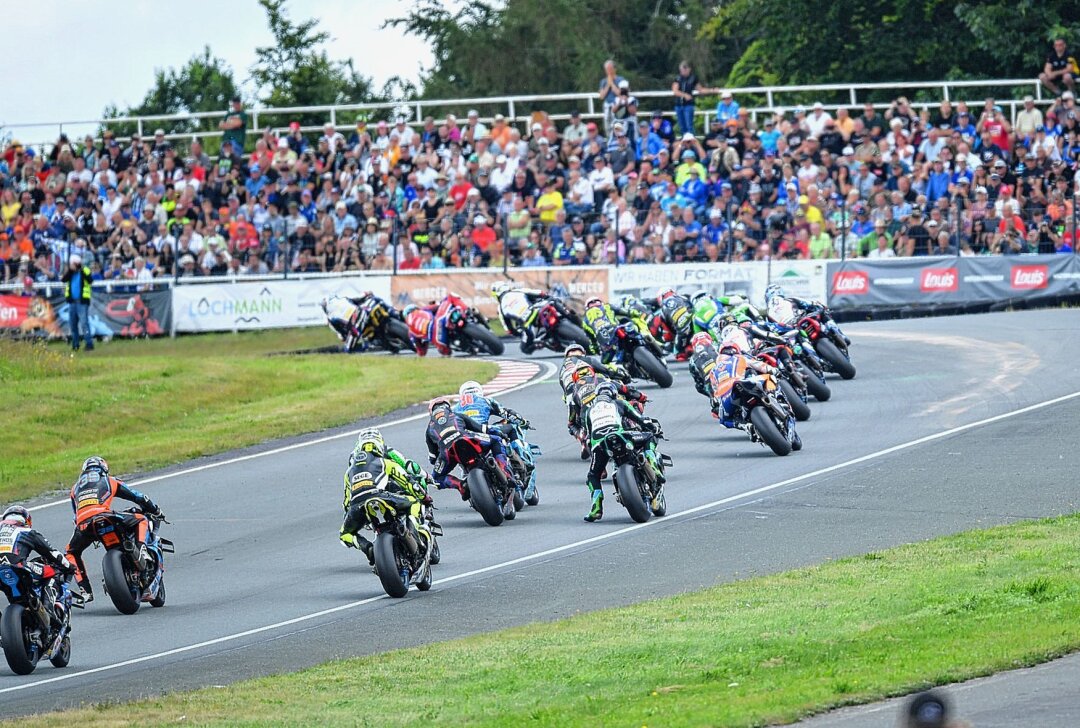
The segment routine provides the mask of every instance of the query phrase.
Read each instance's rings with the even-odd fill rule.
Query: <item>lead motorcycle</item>
[[[811,345],[821,363],[823,370],[837,373],[845,380],[853,379],[856,375],[856,369],[850,358],[850,339],[844,334],[823,305],[815,303],[810,309],[804,312],[796,325]]]
[[[140,561],[137,534],[128,528],[120,514],[112,512],[105,512],[92,517],[85,528],[85,532],[94,539],[95,548],[103,546],[106,550],[102,564],[104,588],[118,612],[127,615],[135,614],[144,602],[155,608],[165,606],[166,598],[164,553],[175,553],[174,544],[158,535],[160,525],[170,523],[160,516],[146,513],[136,507],[124,512],[144,514],[148,521],[146,549],[151,558],[151,564]]]
[[[71,653],[70,626],[70,611],[72,607],[83,608],[82,599],[76,599],[67,584],[67,579],[58,574],[53,566],[46,564],[38,557],[19,564],[0,563],[0,587],[10,603],[0,618],[0,638],[7,663],[15,674],[27,675],[32,673],[42,658],[48,659],[57,669],[68,666]]]

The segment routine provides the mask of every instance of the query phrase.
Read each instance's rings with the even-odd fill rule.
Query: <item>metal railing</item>
[[[411,125],[418,126],[427,115],[441,119],[447,112],[463,116],[466,110],[477,107],[483,121],[490,121],[496,113],[502,113],[510,123],[528,121],[532,112],[546,112],[552,120],[568,120],[571,110],[576,109],[587,119],[603,118],[603,106],[596,92],[576,92],[561,94],[522,95],[372,103],[247,109],[250,121],[247,136],[259,136],[267,126],[280,130],[295,116],[321,114],[337,128],[350,128],[356,119],[347,115],[362,112],[389,118],[397,108],[408,107],[412,115]],[[903,81],[884,83],[821,84],[796,86],[760,86],[725,89],[747,102],[744,106],[753,120],[762,114],[783,113],[821,100],[826,110],[860,106],[881,90],[899,93],[932,92],[932,100],[912,99],[911,106],[918,109],[935,107],[942,99],[979,105],[986,99],[973,92],[980,89],[1008,93],[1009,97],[998,101],[1013,120],[1025,94],[1030,94],[1039,102],[1043,101],[1042,87],[1037,78],[949,81]],[[145,137],[149,128],[206,120],[215,121],[225,118],[226,111],[214,112],[19,123],[0,125],[0,137],[18,137],[24,144],[45,147],[55,143],[60,134],[97,136],[103,128],[134,126],[141,137]],[[633,91],[636,97],[643,100],[662,99],[652,107],[671,113],[672,99],[670,90]],[[214,124],[213,129],[173,132],[166,128],[166,140],[189,139],[193,134],[205,138],[222,136]],[[707,124],[713,113],[710,108],[698,108],[695,114]],[[874,101],[875,107],[885,109],[890,103]],[[321,130],[319,125],[302,127],[304,131]]]

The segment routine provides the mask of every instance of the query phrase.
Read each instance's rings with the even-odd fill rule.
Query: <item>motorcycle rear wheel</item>
[[[376,571],[385,592],[392,598],[402,598],[408,593],[408,585],[403,578],[398,566],[396,537],[391,533],[383,532],[377,535],[374,547]]]
[[[560,321],[556,329],[558,336],[564,344],[576,343],[582,346],[586,351],[590,350],[592,343],[585,331],[578,326],[569,321],[564,320]]]
[[[476,468],[470,470],[467,476],[470,500],[473,506],[480,514],[486,523],[492,526],[498,526],[503,523],[504,517],[502,512],[488,483],[488,479],[482,468]]]
[[[831,368],[845,380],[853,379],[856,375],[856,371],[855,367],[851,362],[836,346],[832,341],[822,337],[814,345],[820,357],[830,364]]]
[[[387,330],[387,338],[403,350],[415,351],[411,341],[408,328],[406,324],[396,319],[389,319],[386,324]]]
[[[811,413],[809,405],[800,397],[792,384],[788,381],[784,379],[778,379],[779,386],[788,402],[797,421],[805,421],[810,419]]]
[[[110,598],[117,610],[126,615],[134,614],[139,610],[140,602],[137,596],[132,590],[123,566],[123,552],[119,549],[113,549],[106,552],[102,564],[105,586]]]
[[[7,663],[13,672],[19,675],[30,675],[35,669],[40,656],[27,649],[27,640],[24,630],[24,618],[25,608],[19,604],[11,604],[3,612],[0,622],[0,638]]]
[[[821,378],[808,367],[804,365],[800,364],[803,373],[807,383],[807,391],[819,402],[824,402],[829,400],[831,396],[831,391],[827,384],[824,383]]]
[[[791,444],[786,437],[782,434],[765,406],[756,406],[750,412],[750,419],[758,435],[777,456],[785,456],[791,453]]]
[[[639,347],[633,352],[633,357],[638,366],[647,374],[650,379],[656,383],[662,388],[668,388],[672,386],[673,382],[673,377],[670,371],[647,349],[643,347]]]
[[[488,353],[495,356],[499,356],[503,354],[505,350],[504,344],[488,329],[476,324],[467,324],[463,329],[463,335],[467,337],[481,349],[486,349]]]
[[[621,502],[628,512],[632,520],[638,523],[644,523],[650,520],[652,513],[651,509],[642,496],[632,463],[627,463],[618,467],[618,488]]]

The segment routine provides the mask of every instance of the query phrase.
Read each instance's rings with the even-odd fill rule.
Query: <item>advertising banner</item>
[[[698,263],[628,266],[611,269],[611,286],[614,297],[629,294],[644,298],[655,296],[659,290],[670,287],[687,296],[700,288],[715,295],[741,295],[760,303],[763,299],[765,287],[770,283],[781,284],[788,295],[820,300],[824,300],[826,293],[826,267],[825,262],[776,260],[771,262],[757,261],[730,263]]]
[[[94,287],[89,316],[89,327],[93,336],[102,338],[156,336],[168,334],[171,325],[172,305],[171,292],[167,289],[130,293],[110,292]],[[65,301],[60,287],[54,287],[47,291],[39,291],[37,295],[30,297],[0,295],[0,329],[17,330],[19,335],[61,338],[69,336],[69,304]]]
[[[44,336],[50,338],[59,338],[66,335],[66,322],[62,327],[54,304],[47,295],[35,295],[31,297],[5,294],[0,296],[0,329],[5,333],[28,336]],[[58,300],[63,306],[63,296],[56,296],[53,300]]]
[[[433,273],[400,273],[391,279],[393,305],[400,309],[411,303],[422,304],[439,301],[450,292],[460,296],[466,304],[477,309],[481,314],[490,318],[498,315],[497,304],[491,293],[491,285],[498,281],[511,280],[520,285],[549,291],[555,297],[567,301],[580,309],[588,298],[595,296],[607,300],[609,267],[551,267],[547,268],[522,268],[510,270],[507,277],[498,269],[445,270]]]
[[[828,267],[829,304],[833,309],[920,308],[985,305],[1020,299],[1080,294],[1080,261],[1076,255],[1044,255],[911,258],[880,260],[860,260],[830,263]]]
[[[225,331],[323,325],[326,319],[319,304],[323,297],[330,295],[356,296],[368,290],[387,300],[390,295],[389,276],[353,276],[353,277],[210,283],[206,284],[178,284],[173,290],[173,307],[178,332]]]

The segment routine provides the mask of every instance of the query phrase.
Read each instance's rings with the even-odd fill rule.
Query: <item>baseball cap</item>
[[[720,210],[715,208],[711,208],[708,214],[710,219],[717,218],[721,218],[722,214]]]
[[[842,148],[842,155],[849,156],[854,154],[854,148],[849,145]]]
[[[730,90],[726,90],[722,92],[721,97],[723,99],[729,99],[733,98],[733,94]]]
[[[1065,91],[1062,95],[1063,100],[1064,99],[1074,99],[1074,93],[1071,91]]]

